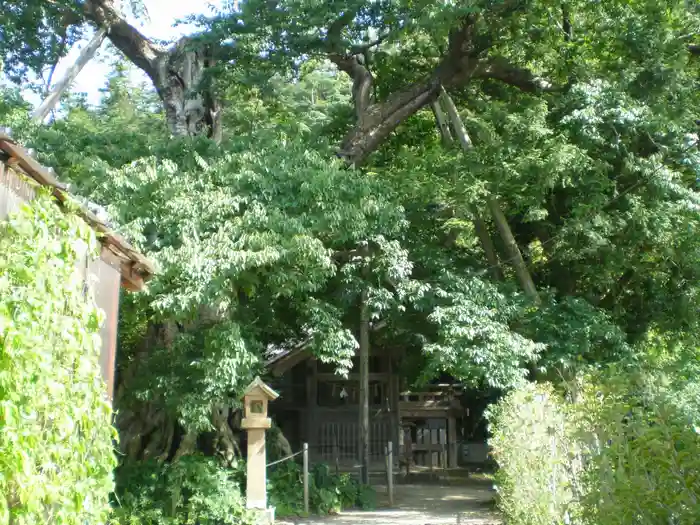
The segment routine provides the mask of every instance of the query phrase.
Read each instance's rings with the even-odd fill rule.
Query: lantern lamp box
[[[268,402],[278,398],[279,394],[273,390],[260,379],[260,377],[256,377],[246,389],[243,396],[244,400],[244,418],[241,425],[244,429],[255,428],[270,428],[272,422],[268,417]]]

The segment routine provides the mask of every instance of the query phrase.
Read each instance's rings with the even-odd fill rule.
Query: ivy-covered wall
[[[116,434],[111,424],[111,408],[107,401],[99,364],[99,330],[101,313],[85,295],[84,280],[78,261],[97,252],[97,242],[93,231],[75,215],[60,210],[47,193],[40,190],[37,198],[0,223],[0,374],[0,525],[32,525],[43,523],[66,525],[105,522],[109,509],[109,495],[113,488],[113,470],[115,463],[113,444]]]

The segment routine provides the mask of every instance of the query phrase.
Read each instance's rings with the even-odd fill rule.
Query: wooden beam
[[[423,419],[434,418],[440,419],[448,417],[449,413],[448,411],[443,409],[425,410],[426,409],[418,410],[410,410],[400,409],[400,414],[402,419],[409,418]]]
[[[360,374],[356,373],[352,373],[348,374],[347,379],[339,375],[332,373],[318,373],[317,376],[320,381],[360,381]],[[367,377],[369,381],[381,381],[388,382],[391,376],[387,373],[368,373]]]

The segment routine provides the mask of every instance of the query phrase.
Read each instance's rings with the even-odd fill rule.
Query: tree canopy
[[[4,72],[19,84],[29,72],[45,72],[88,27],[105,27],[121,58],[97,108],[72,95],[63,98],[63,114],[46,127],[29,122],[26,105],[11,87],[1,92],[0,119],[83,196],[106,206],[114,224],[157,261],[160,271],[147,294],[126,300],[120,328],[118,423],[123,451],[131,459],[172,459],[195,449],[202,432],[219,436],[213,451],[230,458],[236,442],[220,408],[235,409],[238,392],[265,363],[271,349],[304,347],[345,374],[360,341],[363,308],[367,308],[371,345],[408,348],[413,357],[401,373],[411,380],[430,380],[445,372],[474,387],[508,389],[528,379],[560,377],[609,364],[645,360],[651,341],[683,341],[683,348],[698,348],[700,297],[700,150],[700,6],[684,0],[543,1],[539,0],[387,1],[248,0],[228,3],[212,16],[198,18],[202,31],[167,47],[149,40],[129,23],[113,0],[86,0],[82,2],[11,2],[0,28]],[[141,68],[153,82],[153,92],[130,86],[125,70]]]

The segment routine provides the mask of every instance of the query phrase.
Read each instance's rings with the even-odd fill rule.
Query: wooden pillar
[[[306,387],[306,403],[304,436],[304,441],[310,445],[311,451],[318,447],[318,396],[317,387],[318,383],[317,372],[317,360],[312,357],[307,362]]]
[[[390,435],[393,443],[394,451],[399,451],[399,432],[401,432],[401,419],[399,403],[399,384],[398,369],[395,365],[393,352],[388,356],[389,388],[389,399],[391,412],[390,417],[391,432]]]
[[[370,320],[369,316],[368,293],[367,288],[363,289],[360,303],[359,352],[360,395],[359,404],[359,460],[361,467],[361,483],[369,485],[370,452],[369,441],[370,437],[369,416],[369,394],[368,390],[369,380],[369,351],[370,353],[369,324]]]
[[[457,436],[456,419],[454,415],[450,415],[448,419],[448,428],[449,468],[456,468],[458,465],[458,451],[459,449],[457,441]]]

